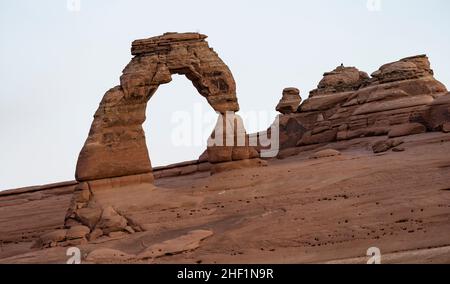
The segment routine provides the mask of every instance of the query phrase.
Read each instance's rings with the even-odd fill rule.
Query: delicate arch
[[[147,103],[160,84],[170,83],[172,74],[183,74],[190,80],[201,95],[205,97],[214,110],[223,113],[230,111],[235,112],[239,110],[234,79],[229,69],[208,44],[205,40],[206,36],[198,33],[167,33],[163,35],[133,42],[131,51],[134,56],[130,62],[125,68],[120,79],[120,85],[113,88],[106,92],[95,114],[88,137],[79,155],[76,170],[76,180],[83,181],[148,173],[152,170],[142,125],[145,120],[145,114]]]

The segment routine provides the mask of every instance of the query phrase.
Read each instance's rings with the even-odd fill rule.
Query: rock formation
[[[167,33],[163,35],[141,40],[137,40],[132,43],[131,52],[134,56],[130,63],[126,66],[120,79],[120,85],[109,90],[103,98],[98,109],[95,114],[89,135],[79,157],[76,170],[76,180],[84,181],[125,176],[129,175],[148,174],[150,179],[152,170],[144,135],[142,124],[145,120],[145,114],[147,103],[160,85],[171,82],[171,74],[183,74],[191,81],[201,95],[205,97],[214,110],[220,113],[239,111],[239,107],[237,99],[235,82],[229,69],[213,50],[208,45],[205,40],[206,36],[198,33]]]
[[[157,183],[161,189],[138,191],[135,185],[124,190],[120,187],[94,191],[94,201],[105,202],[99,195],[105,195],[104,191],[117,191],[117,195],[129,209],[115,205],[108,219],[118,219],[116,213],[144,231],[133,234],[114,231],[102,236],[97,228],[86,237],[89,243],[85,244],[84,226],[72,231],[69,235],[78,239],[66,240],[68,230],[64,229],[64,217],[76,184],[72,182],[10,190],[0,192],[0,263],[66,263],[72,257],[66,255],[67,247],[53,247],[49,249],[31,249],[30,245],[40,236],[45,247],[77,243],[81,253],[81,263],[189,263],[282,262],[288,259],[294,263],[367,263],[366,248],[376,245],[383,247],[383,263],[450,263],[450,249],[448,245],[450,206],[450,159],[450,134],[435,132],[390,139],[384,136],[290,148],[285,151],[298,150],[297,154],[284,160],[273,159],[267,160],[268,166],[263,168],[247,168],[211,176],[200,173],[160,179]],[[371,146],[381,141],[379,150],[403,143],[383,153],[373,154]],[[388,258],[399,251],[403,257]],[[361,255],[358,262],[354,260],[355,255]]]
[[[404,143],[402,140],[389,139],[387,140],[383,140],[375,142],[372,146],[372,149],[374,153],[382,153],[387,151]]]
[[[281,113],[272,127],[265,134],[279,137],[281,151],[275,160],[262,160],[250,141],[255,135],[247,135],[241,119],[235,112],[239,109],[234,80],[230,71],[205,41],[206,36],[195,33],[169,33],[132,43],[133,58],[123,71],[119,85],[106,92],[95,115],[88,137],[78,159],[75,181],[27,188],[1,193],[0,253],[4,262],[58,261],[66,255],[63,248],[27,252],[29,242],[35,241],[33,248],[48,248],[58,246],[79,246],[90,251],[85,260],[92,263],[117,263],[171,261],[199,262],[233,261],[233,255],[245,253],[248,260],[269,259],[279,261],[287,258],[307,262],[324,260],[321,248],[344,250],[346,257],[354,257],[356,246],[363,254],[374,239],[396,244],[390,250],[404,252],[424,245],[422,238],[432,247],[445,246],[444,252],[450,251],[446,239],[435,232],[449,232],[448,207],[449,162],[447,153],[450,148],[450,135],[442,133],[415,135],[428,131],[450,132],[450,95],[442,84],[435,79],[427,57],[423,55],[405,58],[382,66],[370,76],[354,67],[340,66],[324,75],[317,87],[302,104],[298,88],[286,88],[276,109]],[[208,147],[198,160],[152,169],[142,128],[147,103],[160,84],[169,83],[173,73],[185,75],[219,114],[216,126],[208,141]],[[173,177],[198,172],[220,173],[230,170],[240,170],[209,176]],[[157,184],[168,188],[155,188],[154,178],[170,177]],[[300,221],[305,230],[291,230]],[[355,207],[348,204],[357,206],[359,211],[371,213],[355,215]],[[348,141],[344,141],[367,136],[381,136]],[[417,260],[417,248],[410,252]],[[347,250],[341,246],[343,242],[349,243]],[[220,237],[212,237],[214,232],[220,232]],[[440,251],[437,257],[449,255]],[[315,256],[303,255],[306,250]],[[434,197],[426,200],[431,191]],[[229,239],[235,240],[231,247]]]
[[[296,112],[297,109],[301,102],[300,91],[296,88],[286,88],[283,90],[282,97],[276,107],[276,110],[283,114],[287,114],[291,113]]]
[[[364,72],[360,71],[354,67],[345,67],[341,65],[334,70],[333,71],[324,73],[323,78],[318,84],[318,88],[310,92],[311,96],[349,91],[353,91],[358,89],[365,84],[369,80],[369,76]]]
[[[249,146],[248,138],[242,123],[242,119],[234,113],[239,110],[234,79],[229,69],[208,44],[205,40],[207,36],[197,33],[167,33],[160,36],[133,41],[131,51],[133,58],[125,68],[120,78],[120,85],[112,88],[106,92],[95,114],[88,137],[79,155],[76,170],[76,180],[80,182],[77,186],[66,216],[66,228],[83,226],[89,230],[82,239],[118,231],[133,232],[140,229],[117,211],[113,205],[120,202],[107,196],[102,196],[106,201],[100,202],[97,190],[102,189],[125,188],[131,185],[147,185],[151,190],[154,177],[142,127],[148,102],[161,84],[170,83],[172,74],[183,74],[190,80],[198,91],[219,115],[217,126],[212,136],[213,142],[208,144],[207,159],[212,164],[211,173],[246,166],[262,166],[265,162],[258,159],[258,153],[254,148]],[[110,194],[127,194],[116,189]],[[143,194],[148,194],[147,190],[143,188]],[[238,166],[232,163],[238,161]]]
[[[161,171],[158,176],[167,176],[198,171],[208,171],[212,174],[249,167],[267,166],[267,162],[259,159],[260,154],[253,146],[240,118],[235,112],[239,110],[235,82],[230,70],[205,41],[206,36],[198,33],[167,33],[153,38],[133,41],[131,51],[133,58],[123,71],[119,85],[106,92],[95,114],[88,137],[79,155],[76,170],[77,183],[65,220],[65,229],[42,236],[37,244],[42,247],[78,244],[104,236],[111,236],[142,231],[142,227],[128,214],[128,210],[147,206],[148,200],[157,199],[158,194],[153,185],[154,178],[142,127],[148,102],[159,86],[170,82],[172,74],[184,74],[219,115],[215,129],[208,141],[208,148],[199,160]],[[268,136],[278,135],[280,149],[325,143],[367,136],[378,136],[398,137],[436,130],[449,131],[450,112],[450,98],[445,87],[434,78],[428,59],[424,54],[381,66],[371,77],[354,67],[339,66],[335,70],[325,73],[318,86],[302,104],[298,88],[286,88],[276,110],[281,112],[274,127],[267,131]],[[381,142],[373,147],[373,152],[384,152],[398,145]],[[334,156],[339,152],[329,150],[316,154],[315,158]],[[192,197],[184,197],[190,203]],[[292,155],[286,152],[284,156]]]
[[[283,114],[279,116],[280,130],[280,149],[298,146],[317,144],[369,136],[387,135],[394,137],[419,133],[426,131],[444,130],[444,124],[450,120],[449,108],[450,104],[450,97],[445,86],[434,78],[428,59],[425,54],[402,59],[382,66],[369,77],[366,73],[360,71],[354,67],[345,67],[341,66],[330,72],[326,73],[316,89],[311,91],[309,98],[302,103],[295,113]]]

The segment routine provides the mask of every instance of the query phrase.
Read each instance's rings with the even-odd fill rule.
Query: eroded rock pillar
[[[241,168],[245,167],[262,166],[266,165],[266,163],[259,159],[259,154],[254,145],[250,145],[249,137],[245,130],[242,118],[234,112],[227,112],[223,114],[220,114],[214,130],[208,141],[208,146],[207,150],[208,156],[208,161],[213,164],[212,173]]]

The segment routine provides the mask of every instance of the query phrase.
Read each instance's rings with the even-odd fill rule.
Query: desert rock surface
[[[361,138],[318,145],[282,159],[267,160],[268,166],[260,168],[247,168],[210,175],[207,171],[156,179],[144,209],[137,206],[142,198],[138,190],[128,190],[126,196],[129,218],[142,228],[142,232],[112,234],[84,243],[77,244],[82,253],[82,263],[323,263],[366,263],[366,249],[374,246],[381,249],[383,263],[450,263],[450,134],[435,132],[402,137],[404,152],[389,151],[379,154],[372,153],[372,145],[381,140],[390,140],[387,136]],[[0,196],[0,236],[1,242],[0,263],[66,263],[66,247],[32,248],[39,236],[64,228],[64,218],[76,184],[72,183],[2,192]],[[170,252],[159,256],[153,248],[162,248]],[[339,151],[340,155],[323,155],[331,150]],[[61,238],[61,231],[53,237]],[[323,153],[312,159],[314,153]]]

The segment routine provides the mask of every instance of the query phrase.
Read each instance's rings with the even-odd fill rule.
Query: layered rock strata
[[[365,72],[360,71],[356,68],[340,66],[330,72],[325,73],[317,88],[311,91],[309,98],[300,105],[295,113],[279,115],[280,129],[280,149],[292,147],[324,143],[340,140],[345,140],[368,136],[388,135],[394,137],[420,133],[426,131],[444,130],[444,124],[450,120],[449,108],[450,104],[450,97],[445,86],[434,78],[427,55],[420,55],[402,59],[382,66],[369,77]]]

